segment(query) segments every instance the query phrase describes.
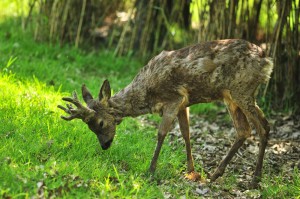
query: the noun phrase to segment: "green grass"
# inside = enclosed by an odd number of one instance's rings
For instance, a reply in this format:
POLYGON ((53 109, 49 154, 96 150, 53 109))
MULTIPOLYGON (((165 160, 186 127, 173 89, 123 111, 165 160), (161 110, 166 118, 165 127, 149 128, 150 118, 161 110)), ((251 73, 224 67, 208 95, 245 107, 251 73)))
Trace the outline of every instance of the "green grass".
POLYGON ((299 199, 300 197, 300 174, 299 170, 295 168, 288 176, 290 176, 289 179, 285 179, 284 175, 279 173, 278 175, 271 178, 265 178, 264 181, 264 187, 262 192, 262 196, 265 198, 295 198, 299 199))

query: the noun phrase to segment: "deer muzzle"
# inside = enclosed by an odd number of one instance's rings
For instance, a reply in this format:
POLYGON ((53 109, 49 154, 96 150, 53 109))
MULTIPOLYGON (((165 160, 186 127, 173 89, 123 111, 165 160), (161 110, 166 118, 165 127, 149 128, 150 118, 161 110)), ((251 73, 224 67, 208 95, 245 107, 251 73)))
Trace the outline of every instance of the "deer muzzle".
POLYGON ((98 136, 98 139, 102 149, 105 150, 106 150, 110 147, 112 142, 113 142, 113 139, 109 140, 105 142, 101 141, 98 136))

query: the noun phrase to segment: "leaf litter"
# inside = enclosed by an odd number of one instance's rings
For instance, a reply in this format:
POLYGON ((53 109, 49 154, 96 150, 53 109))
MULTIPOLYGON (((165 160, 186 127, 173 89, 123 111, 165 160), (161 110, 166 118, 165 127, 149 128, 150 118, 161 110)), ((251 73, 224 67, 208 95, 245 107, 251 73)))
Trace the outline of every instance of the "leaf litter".
MULTIPOLYGON (((189 188, 193 193, 193 197, 208 198, 262 198, 261 191, 264 189, 262 184, 261 190, 248 188, 248 184, 251 182, 258 154, 259 146, 259 138, 254 129, 252 130, 252 135, 248 138, 228 165, 223 176, 218 178, 214 183, 209 180, 194 183, 188 182, 183 178, 182 183, 186 184, 182 186, 182 198, 186 198, 184 189, 189 188)), ((212 122, 210 116, 190 115, 191 123, 190 128, 191 136, 192 150, 195 166, 200 163, 206 174, 213 173, 219 163, 226 155, 235 139, 236 132, 226 110, 225 109, 216 115, 216 117, 212 122)), ((268 145, 266 151, 264 160, 263 177, 269 175, 276 177, 280 173, 284 179, 292 179, 293 171, 295 168, 300 170, 300 115, 273 114, 267 117, 271 127, 268 145)), ((184 145, 184 141, 180 132, 179 126, 176 122, 174 129, 169 133, 171 144, 176 147, 177 145, 172 143, 179 142, 184 145)), ((173 195, 167 191, 168 187, 169 182, 161 183, 162 189, 166 190, 165 194, 165 198, 177 198, 177 196, 173 195)), ((147 123, 158 127, 158 124, 152 121, 146 121, 147 123)), ((141 118, 145 123, 145 118, 141 118)))

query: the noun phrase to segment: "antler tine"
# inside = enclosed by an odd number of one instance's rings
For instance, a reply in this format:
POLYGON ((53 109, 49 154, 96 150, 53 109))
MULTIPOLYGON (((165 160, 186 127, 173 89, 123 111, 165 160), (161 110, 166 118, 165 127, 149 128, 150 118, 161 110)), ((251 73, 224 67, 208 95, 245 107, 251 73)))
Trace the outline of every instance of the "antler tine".
POLYGON ((62 100, 69 102, 73 104, 77 107, 79 108, 83 108, 84 107, 80 102, 78 98, 77 92, 75 91, 73 91, 72 96, 73 97, 63 97, 62 100))
POLYGON ((89 108, 82 105, 78 98, 76 91, 75 90, 72 94, 72 97, 63 97, 62 100, 69 102, 70 102, 70 104, 66 104, 66 107, 62 106, 63 105, 58 105, 58 108, 62 109, 64 111, 68 114, 70 114, 70 116, 61 116, 62 119, 69 121, 76 118, 82 119, 83 121, 87 123, 93 117, 95 113, 95 111, 89 108), (77 109, 72 106, 73 103, 77 108, 77 109))
POLYGON ((73 91, 72 95, 75 100, 78 100, 78 96, 76 91, 73 91))

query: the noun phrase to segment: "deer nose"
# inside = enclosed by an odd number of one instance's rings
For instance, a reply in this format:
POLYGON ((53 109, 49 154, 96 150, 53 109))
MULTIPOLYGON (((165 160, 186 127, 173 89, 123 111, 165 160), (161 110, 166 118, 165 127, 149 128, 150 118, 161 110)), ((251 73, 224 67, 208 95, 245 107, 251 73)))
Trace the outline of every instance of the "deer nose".
POLYGON ((103 144, 101 144, 102 149, 105 150, 106 150, 110 147, 113 140, 112 138, 111 140, 110 140, 103 144))

